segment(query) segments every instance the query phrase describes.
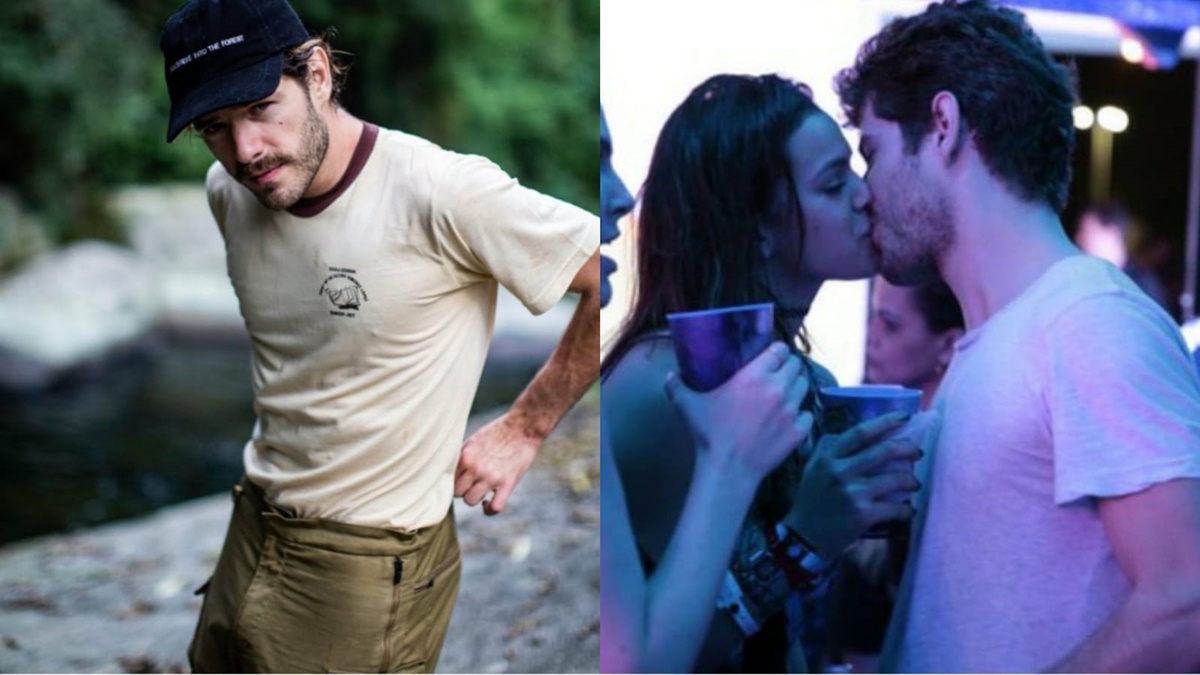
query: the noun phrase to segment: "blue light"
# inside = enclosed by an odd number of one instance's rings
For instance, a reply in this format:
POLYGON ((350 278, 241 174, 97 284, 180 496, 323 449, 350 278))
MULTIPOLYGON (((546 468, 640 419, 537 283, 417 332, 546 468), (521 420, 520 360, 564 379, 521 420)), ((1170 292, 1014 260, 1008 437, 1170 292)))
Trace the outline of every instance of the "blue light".
POLYGON ((1016 0, 1005 3, 1020 7, 1108 16, 1134 29, 1170 29, 1182 32, 1194 25, 1200 25, 1200 1, 1194 0, 1016 0))

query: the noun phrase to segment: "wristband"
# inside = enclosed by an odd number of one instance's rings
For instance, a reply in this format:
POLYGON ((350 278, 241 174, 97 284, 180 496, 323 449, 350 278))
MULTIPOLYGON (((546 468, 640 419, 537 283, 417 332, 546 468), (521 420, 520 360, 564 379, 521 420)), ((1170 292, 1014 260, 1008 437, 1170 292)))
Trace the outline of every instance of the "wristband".
POLYGON ((815 586, 821 573, 828 567, 818 554, 809 547, 800 536, 781 522, 770 528, 765 528, 769 547, 794 589, 809 590, 815 586))
POLYGON ((728 612, 737 624, 742 633, 747 637, 754 635, 760 630, 760 626, 750 612, 744 595, 734 575, 729 571, 724 576, 724 582, 717 599, 717 608, 728 612))

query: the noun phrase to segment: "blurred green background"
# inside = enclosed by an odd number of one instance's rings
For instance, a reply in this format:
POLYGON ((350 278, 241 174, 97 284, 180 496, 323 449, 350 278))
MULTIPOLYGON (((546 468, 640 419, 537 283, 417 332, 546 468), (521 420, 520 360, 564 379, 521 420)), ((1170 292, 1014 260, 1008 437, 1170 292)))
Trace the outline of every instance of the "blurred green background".
MULTIPOLYGON (((292 0, 293 5, 310 30, 337 29, 334 47, 353 54, 343 103, 350 112, 368 121, 423 136, 449 149, 488 156, 527 185, 597 212, 596 174, 599 97, 599 0, 292 0)), ((85 238, 121 241, 120 231, 107 207, 107 194, 114 186, 175 181, 201 181, 212 157, 199 139, 186 133, 171 145, 164 143, 168 102, 157 39, 162 23, 181 3, 177 0, 7 0, 0 4, 0 167, 0 274, 54 245, 85 238)))

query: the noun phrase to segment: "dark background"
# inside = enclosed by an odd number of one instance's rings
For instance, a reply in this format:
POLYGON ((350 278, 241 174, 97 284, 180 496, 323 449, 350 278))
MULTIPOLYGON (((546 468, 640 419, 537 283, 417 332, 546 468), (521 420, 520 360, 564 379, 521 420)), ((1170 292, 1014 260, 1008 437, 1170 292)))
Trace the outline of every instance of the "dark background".
MULTIPOLYGON (((1195 81, 1195 61, 1185 59, 1172 71, 1151 71, 1118 58, 1074 57, 1078 73, 1081 102, 1095 110, 1105 105, 1115 105, 1128 112, 1130 120, 1127 130, 1113 137, 1112 200, 1125 203, 1137 223, 1131 257, 1140 258, 1157 272, 1167 289, 1175 317, 1179 318, 1178 298, 1183 286, 1186 243, 1186 223, 1195 81)), ((1064 224, 1073 234, 1079 214, 1089 202, 1091 131, 1078 131, 1070 200, 1062 215, 1064 224)))

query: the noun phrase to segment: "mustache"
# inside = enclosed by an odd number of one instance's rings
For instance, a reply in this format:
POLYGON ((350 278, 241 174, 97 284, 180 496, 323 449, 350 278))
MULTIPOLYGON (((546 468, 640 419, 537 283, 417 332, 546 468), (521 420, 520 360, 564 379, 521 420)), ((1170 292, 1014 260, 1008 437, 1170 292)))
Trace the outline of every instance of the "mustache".
POLYGON ((242 181, 253 175, 260 175, 290 161, 289 158, 282 156, 271 156, 249 164, 238 164, 236 168, 235 178, 242 181))

